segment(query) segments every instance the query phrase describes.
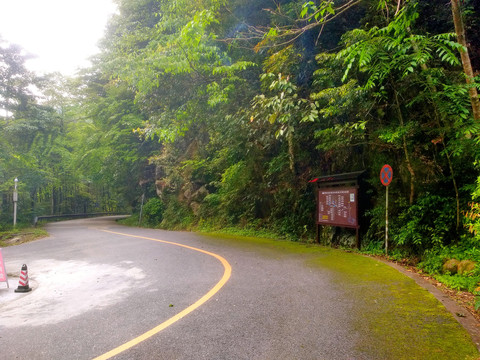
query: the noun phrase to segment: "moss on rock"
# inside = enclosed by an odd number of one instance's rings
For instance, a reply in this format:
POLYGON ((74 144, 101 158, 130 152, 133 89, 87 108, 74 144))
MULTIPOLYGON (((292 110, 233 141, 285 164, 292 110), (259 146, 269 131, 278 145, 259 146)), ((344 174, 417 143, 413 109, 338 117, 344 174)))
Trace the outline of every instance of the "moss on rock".
POLYGON ((459 275, 463 275, 474 270, 476 265, 476 263, 470 260, 464 260, 460 261, 457 267, 457 272, 459 275))
POLYGON ((451 259, 447 261, 443 264, 442 271, 443 274, 452 275, 456 274, 458 270, 459 261, 455 259, 451 259))

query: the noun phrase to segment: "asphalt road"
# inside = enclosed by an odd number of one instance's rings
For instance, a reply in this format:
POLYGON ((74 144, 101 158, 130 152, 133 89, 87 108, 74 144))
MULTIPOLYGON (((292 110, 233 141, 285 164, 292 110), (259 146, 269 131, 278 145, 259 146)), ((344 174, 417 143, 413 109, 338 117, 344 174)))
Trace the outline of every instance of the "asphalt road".
POLYGON ((26 244, 3 249, 4 260, 10 278, 11 290, 0 282, 0 359, 91 359, 95 358, 140 359, 382 359, 386 354, 363 346, 372 336, 359 327, 356 319, 357 299, 347 294, 344 287, 339 285, 331 268, 307 266, 304 255, 275 250, 205 237, 186 232, 172 232, 119 226, 110 218, 58 222, 48 226, 50 237, 26 244), (23 263, 28 264, 31 292, 24 294, 13 293, 23 263))

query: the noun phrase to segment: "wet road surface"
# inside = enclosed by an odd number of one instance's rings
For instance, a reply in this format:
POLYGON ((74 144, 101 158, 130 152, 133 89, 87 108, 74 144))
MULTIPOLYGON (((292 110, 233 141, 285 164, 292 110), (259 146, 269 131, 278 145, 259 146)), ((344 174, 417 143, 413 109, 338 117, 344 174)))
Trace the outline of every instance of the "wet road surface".
MULTIPOLYGON (((316 258, 308 253, 284 251, 265 246, 205 237, 190 233, 131 228, 118 225, 110 217, 60 222, 48 225, 50 237, 30 243, 3 249, 4 258, 12 287, 9 291, 0 285, 0 359, 79 359, 110 358, 109 351, 124 346, 114 353, 116 359, 382 359, 403 353, 409 358, 403 350, 415 345, 406 339, 391 339, 400 342, 395 348, 374 340, 382 337, 374 333, 382 330, 365 325, 362 316, 370 311, 373 317, 382 301, 383 285, 372 285, 372 298, 364 291, 365 285, 347 288, 332 266, 313 264, 316 258), (13 293, 22 263, 28 264, 31 292, 24 294, 13 293), (134 344, 124 345, 136 339, 134 344), (157 328, 153 334, 146 333, 157 328)), ((442 305, 421 292, 409 289, 406 296, 423 297, 439 308, 439 313, 426 314, 419 327, 430 317, 448 329, 471 342, 455 320, 442 309, 442 305)), ((416 329, 422 337, 427 330, 434 339, 437 329, 430 324, 428 329, 416 329)), ((439 352, 423 358, 441 359, 444 353, 441 348, 439 352)), ((458 339, 443 339, 440 332, 437 346, 458 339)), ((396 282, 395 291, 401 291, 402 284, 396 282)), ((381 316, 399 317, 400 312, 381 316)))

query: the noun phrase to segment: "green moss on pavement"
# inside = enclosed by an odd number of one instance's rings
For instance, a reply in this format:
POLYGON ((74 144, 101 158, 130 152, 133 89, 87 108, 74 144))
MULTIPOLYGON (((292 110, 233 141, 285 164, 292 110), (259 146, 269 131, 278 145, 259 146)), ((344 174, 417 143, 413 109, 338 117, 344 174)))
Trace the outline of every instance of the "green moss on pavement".
POLYGON ((477 359, 479 353, 469 335, 463 328, 436 298, 426 290, 420 287, 411 279, 385 264, 374 259, 354 254, 331 249, 328 253, 310 260, 308 265, 331 269, 337 284, 351 299, 355 299, 352 304, 353 322, 353 330, 358 332, 364 340, 357 345, 358 350, 367 354, 369 358, 374 359, 477 359))
POLYGON ((351 299, 352 331, 357 332, 360 337, 356 349, 370 359, 420 359, 424 360, 459 359, 479 359, 479 353, 470 336, 466 331, 434 296, 416 284, 413 280, 380 261, 362 255, 315 245, 308 245, 286 241, 277 241, 272 239, 216 234, 208 234, 209 238, 213 237, 245 251, 252 251, 263 256, 281 258, 285 256, 302 255, 309 266, 330 270, 332 277, 347 299, 351 299))

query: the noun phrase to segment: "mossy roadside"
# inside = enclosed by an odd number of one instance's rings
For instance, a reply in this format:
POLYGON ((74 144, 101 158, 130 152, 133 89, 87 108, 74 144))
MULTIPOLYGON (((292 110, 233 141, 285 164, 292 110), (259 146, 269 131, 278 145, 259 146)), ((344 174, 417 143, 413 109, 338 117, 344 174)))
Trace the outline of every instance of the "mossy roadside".
POLYGON ((36 227, 30 227, 26 228, 21 228, 8 230, 4 231, 0 231, 0 248, 5 247, 17 245, 28 242, 40 239, 48 236, 49 234, 45 229, 36 227))
POLYGON ((369 354, 370 358, 381 359, 390 358, 403 359, 478 359, 479 352, 466 331, 435 297, 426 290, 418 286, 415 281, 385 264, 374 259, 355 254, 333 250, 327 254, 309 261, 309 265, 325 267, 335 271, 334 278, 349 296, 356 299, 353 310, 355 315, 355 330, 366 335, 368 340, 359 344, 359 350, 369 354))
POLYGON ((313 268, 317 267, 329 270, 336 285, 352 303, 352 331, 356 332, 361 339, 356 346, 358 351, 370 359, 480 359, 480 354, 468 333, 435 297, 408 277, 379 260, 359 254, 316 245, 262 238, 249 237, 216 233, 201 233, 208 238, 212 238, 246 251, 253 251, 257 254, 278 259, 286 256, 301 255, 305 261, 306 265, 313 268))

